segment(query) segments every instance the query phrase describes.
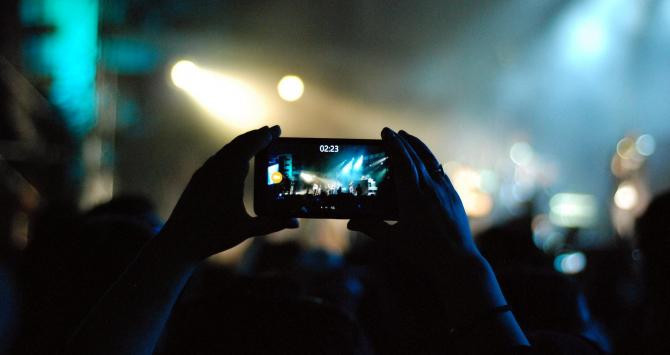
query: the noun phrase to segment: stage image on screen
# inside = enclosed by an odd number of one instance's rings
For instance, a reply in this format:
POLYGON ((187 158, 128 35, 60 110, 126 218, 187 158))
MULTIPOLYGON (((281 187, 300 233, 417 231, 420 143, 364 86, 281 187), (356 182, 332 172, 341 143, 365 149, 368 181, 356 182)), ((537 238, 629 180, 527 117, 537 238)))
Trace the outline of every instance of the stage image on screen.
POLYGON ((343 215, 381 215, 384 210, 388 210, 392 199, 393 189, 389 167, 388 157, 380 145, 366 144, 328 144, 321 142, 303 142, 290 145, 275 144, 268 150, 267 171, 267 184, 269 193, 275 207, 297 215, 332 216, 343 215))

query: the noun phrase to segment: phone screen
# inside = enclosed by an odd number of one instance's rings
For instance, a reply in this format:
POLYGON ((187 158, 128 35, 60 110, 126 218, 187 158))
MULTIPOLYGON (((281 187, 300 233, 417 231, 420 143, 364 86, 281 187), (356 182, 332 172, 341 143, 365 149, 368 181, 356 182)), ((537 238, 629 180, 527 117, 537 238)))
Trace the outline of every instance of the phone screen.
POLYGON ((378 217, 386 219, 397 219, 397 208, 389 158, 379 140, 298 138, 279 138, 256 156, 255 169, 254 207, 257 214, 309 218, 333 218, 378 217))

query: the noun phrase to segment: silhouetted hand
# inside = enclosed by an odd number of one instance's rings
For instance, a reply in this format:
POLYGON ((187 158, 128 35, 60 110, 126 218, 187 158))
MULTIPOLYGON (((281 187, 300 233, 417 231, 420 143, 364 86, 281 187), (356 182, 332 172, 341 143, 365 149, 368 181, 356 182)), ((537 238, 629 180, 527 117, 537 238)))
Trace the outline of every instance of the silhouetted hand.
POLYGON ((249 160, 281 133, 279 126, 265 127, 251 131, 237 137, 205 162, 194 174, 161 232, 158 237, 171 238, 175 249, 191 260, 198 261, 209 256, 233 247, 249 237, 267 234, 286 228, 297 228, 298 220, 263 217, 251 217, 246 211, 243 200, 244 181, 249 169, 249 160))
POLYGON ((426 257, 432 255, 437 258, 444 259, 481 257, 474 243, 470 230, 467 216, 459 196, 438 161, 425 144, 415 137, 401 130, 399 135, 386 127, 382 132, 382 140, 391 160, 398 202, 399 220, 395 225, 390 225, 381 220, 351 220, 348 225, 350 229, 363 232, 378 240, 396 245, 418 264, 425 261, 431 264, 436 260, 426 260, 426 257))
POLYGON ((419 139, 402 131, 398 134, 386 127, 382 132, 383 143, 391 161, 398 201, 399 222, 392 226, 381 220, 368 219, 350 220, 348 228, 365 233, 382 243, 386 243, 397 256, 412 265, 433 284, 445 301, 450 318, 457 324, 465 323, 474 316, 489 309, 506 304, 489 264, 478 251, 473 240, 464 208, 456 191, 433 154, 419 139))

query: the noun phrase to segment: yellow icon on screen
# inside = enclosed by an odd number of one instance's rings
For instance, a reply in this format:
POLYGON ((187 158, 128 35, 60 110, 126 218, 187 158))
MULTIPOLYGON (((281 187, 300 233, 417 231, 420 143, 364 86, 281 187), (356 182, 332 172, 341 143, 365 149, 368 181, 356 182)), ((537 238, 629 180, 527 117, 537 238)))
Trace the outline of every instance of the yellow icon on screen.
POLYGON ((283 175, 280 172, 276 171, 271 174, 271 181, 276 184, 280 183, 283 179, 283 175))

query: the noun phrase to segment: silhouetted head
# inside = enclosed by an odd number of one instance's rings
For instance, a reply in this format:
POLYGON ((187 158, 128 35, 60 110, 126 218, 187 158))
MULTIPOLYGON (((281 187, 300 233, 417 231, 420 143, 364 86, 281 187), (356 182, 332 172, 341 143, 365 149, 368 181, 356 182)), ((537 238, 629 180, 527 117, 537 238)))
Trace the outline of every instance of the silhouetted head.
POLYGON ((506 269, 497 275, 506 298, 513 310, 516 318, 524 329, 533 330, 550 330, 576 334, 580 333, 584 328, 589 317, 588 310, 577 285, 565 276, 549 269, 526 268, 520 267, 506 269))
POLYGON ((215 354, 228 353, 261 354, 273 353, 282 354, 352 354, 364 352, 366 344, 354 320, 339 309, 312 299, 290 296, 281 290, 273 291, 273 286, 283 287, 268 279, 246 278, 224 280, 225 290, 205 288, 200 293, 192 294, 186 299, 182 299, 173 312, 165 333, 164 342, 156 353, 163 354, 215 354))
POLYGON ((651 287, 663 287, 667 289, 667 281, 670 276, 670 191, 667 191, 654 198, 643 215, 637 220, 636 227, 636 239, 638 247, 642 254, 644 269, 644 274, 651 287))
POLYGON ((152 203, 148 199, 138 196, 122 196, 95 207, 83 215, 78 226, 73 248, 72 272, 74 277, 74 281, 81 283, 82 288, 89 291, 91 295, 83 295, 95 300, 115 281, 140 251, 143 245, 154 236, 160 222, 154 211, 152 203))
POLYGON ((10 192, 0 180, 0 261, 8 257, 12 252, 11 233, 14 215, 18 206, 18 202, 15 195, 10 192))
POLYGON ((482 254, 496 270, 509 267, 550 267, 550 263, 544 254, 534 245, 532 237, 531 221, 529 217, 524 216, 493 227, 485 231, 477 236, 476 240, 478 248, 482 254))
POLYGON ((82 216, 70 205, 48 205, 38 216, 31 241, 22 259, 21 285, 24 297, 23 314, 24 329, 19 338, 18 347, 29 353, 44 353, 61 346, 94 304, 123 272, 148 240, 153 237, 152 223, 145 217, 151 210, 149 204, 140 199, 114 200, 96 207, 82 216))

